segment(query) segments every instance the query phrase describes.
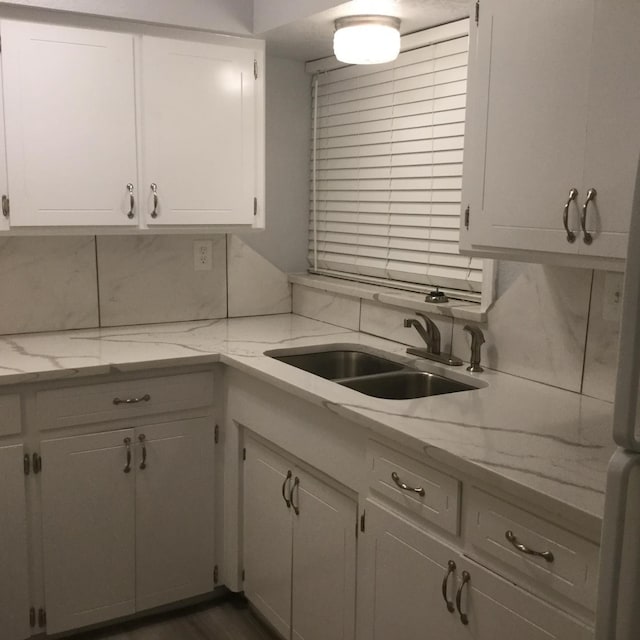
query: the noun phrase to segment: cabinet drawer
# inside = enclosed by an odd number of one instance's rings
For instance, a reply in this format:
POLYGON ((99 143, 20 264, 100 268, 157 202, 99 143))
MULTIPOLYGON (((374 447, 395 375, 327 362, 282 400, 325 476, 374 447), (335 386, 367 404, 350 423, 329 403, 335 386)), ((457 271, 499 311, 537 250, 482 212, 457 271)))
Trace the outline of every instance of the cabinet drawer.
POLYGON ((213 375, 208 372, 202 372, 88 385, 68 388, 42 391, 37 393, 36 398, 38 426, 41 430, 56 429, 85 424, 123 419, 160 413, 198 408, 210 405, 213 400, 213 375))
POLYGON ((0 395, 0 437, 17 434, 21 433, 21 408, 20 397, 18 394, 0 395))
POLYGON ((475 556, 485 564, 496 564, 500 573, 514 575, 522 585, 539 594, 548 596, 551 590, 581 604, 590 610, 595 610, 598 558, 599 546, 534 515, 472 487, 469 493, 465 522, 465 535, 471 556, 475 556), (546 557, 529 554, 515 545, 524 545, 527 550, 543 553, 548 552, 546 557), (507 532, 511 532, 511 543, 507 538, 507 532))
POLYGON ((430 522, 455 535, 458 534, 459 520, 460 482, 454 478, 424 465, 374 442, 370 446, 370 486, 372 490, 399 504, 413 514, 430 522), (403 483, 407 488, 402 488, 403 483))

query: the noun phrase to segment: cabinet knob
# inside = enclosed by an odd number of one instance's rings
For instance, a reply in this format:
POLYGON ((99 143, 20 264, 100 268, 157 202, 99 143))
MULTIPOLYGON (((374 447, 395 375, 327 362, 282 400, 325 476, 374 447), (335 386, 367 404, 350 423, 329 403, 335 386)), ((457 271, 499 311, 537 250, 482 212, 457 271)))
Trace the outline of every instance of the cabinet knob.
POLYGON ((505 532, 505 537, 510 544, 520 552, 524 554, 543 558, 546 562, 552 563, 554 560, 554 554, 550 551, 536 551, 519 542, 516 536, 510 529, 505 532))
POLYGON ((287 483, 291 480, 292 474, 291 470, 288 470, 285 478, 282 485, 282 497, 284 500, 288 509, 289 508, 291 507, 291 502, 286 496, 286 487, 287 483))
POLYGON ((453 601, 448 600, 448 585, 449 577, 454 573, 456 569, 456 563, 452 560, 448 560, 448 569, 446 575, 443 580, 442 585, 442 592, 443 598, 446 604, 447 610, 452 613, 456 610, 453 601))
POLYGON ((144 470, 147 466, 146 461, 147 455, 146 442, 146 438, 145 434, 141 434, 137 437, 141 445, 142 451, 142 457, 141 462, 138 469, 144 470))
POLYGON ((460 616, 460 619, 463 625, 469 625, 469 620, 468 615, 462 611, 461 605, 462 595, 463 590, 466 584, 470 582, 471 575, 466 571, 462 571, 462 581, 457 591, 456 596, 456 607, 460 616))
POLYGON ((126 473, 130 473, 131 469, 131 438, 127 437, 123 441, 125 446, 126 452, 126 464, 123 470, 125 474, 126 473))
POLYGON ((423 497, 425 496, 425 492, 424 488, 420 487, 412 487, 401 481, 397 473, 395 471, 391 473, 391 477, 395 484, 402 490, 418 494, 419 496, 423 497))

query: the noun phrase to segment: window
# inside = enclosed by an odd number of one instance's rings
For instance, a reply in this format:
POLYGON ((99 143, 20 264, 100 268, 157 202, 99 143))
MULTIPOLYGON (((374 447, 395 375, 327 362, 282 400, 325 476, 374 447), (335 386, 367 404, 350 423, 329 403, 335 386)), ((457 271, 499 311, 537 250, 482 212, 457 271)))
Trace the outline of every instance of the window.
POLYGON ((420 291, 439 286, 452 296, 479 301, 482 282, 482 260, 458 254, 465 117, 468 38, 465 20, 456 37, 401 53, 397 60, 386 65, 344 67, 315 75, 313 85, 313 144, 309 260, 311 271, 420 291))

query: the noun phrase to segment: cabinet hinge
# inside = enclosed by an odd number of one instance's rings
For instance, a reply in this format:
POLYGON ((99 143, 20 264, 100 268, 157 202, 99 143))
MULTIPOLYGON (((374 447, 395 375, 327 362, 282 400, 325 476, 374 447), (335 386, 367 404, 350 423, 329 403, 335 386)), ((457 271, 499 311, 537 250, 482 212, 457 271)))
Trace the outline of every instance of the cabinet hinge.
POLYGON ((257 79, 258 77, 258 64, 257 59, 254 59, 254 78, 257 79))
POLYGON ((219 570, 218 565, 215 565, 214 568, 213 574, 213 578, 214 584, 217 584, 218 582, 219 574, 219 570))
POLYGON ((25 454, 23 458, 23 465, 24 475, 29 475, 30 473, 30 458, 29 454, 25 454))
POLYGON ((365 527, 366 511, 363 511, 362 515, 360 517, 360 530, 361 532, 365 532, 365 527))
POLYGON ((42 470, 42 459, 40 455, 38 453, 34 452, 32 455, 32 466, 34 474, 39 474, 42 470))
POLYGON ((253 206, 253 215, 256 216, 257 216, 257 208, 258 204, 257 201, 257 197, 254 197, 253 206))
POLYGON ((42 608, 41 607, 38 611, 38 626, 43 629, 46 625, 46 610, 42 608))
POLYGON ((464 213, 464 225, 467 230, 469 229, 470 212, 470 208, 471 207, 467 206, 464 213))
POLYGON ((243 448, 242 455, 242 460, 245 461, 246 461, 246 448, 243 448))
POLYGON ((217 444, 219 443, 219 426, 217 423, 214 428, 214 443, 217 444))
POLYGON ((29 623, 31 628, 34 628, 36 624, 36 612, 34 607, 29 608, 29 623))
POLYGON ((10 214, 10 200, 8 196, 4 194, 2 196, 1 203, 2 213, 4 217, 9 218, 10 214))
POLYGON ((477 26, 479 24, 480 8, 480 0, 476 0, 475 7, 475 20, 477 26))

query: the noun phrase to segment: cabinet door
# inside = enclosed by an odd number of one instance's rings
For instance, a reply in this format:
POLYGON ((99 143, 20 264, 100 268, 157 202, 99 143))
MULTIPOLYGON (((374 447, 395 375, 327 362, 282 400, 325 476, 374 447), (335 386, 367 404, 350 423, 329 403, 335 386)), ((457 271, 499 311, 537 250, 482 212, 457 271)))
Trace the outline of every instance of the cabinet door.
POLYGON ((587 246, 580 237, 579 252, 588 255, 625 258, 640 146, 640 127, 637 122, 640 111, 640 73, 637 68, 640 57, 640 2, 636 0, 597 0, 595 25, 592 48, 586 157, 581 202, 586 198, 587 190, 593 188, 597 191, 597 196, 587 210, 586 226, 593 236, 593 242, 587 246))
POLYGON ((136 610, 138 611, 208 592, 213 590, 214 550, 214 484, 215 450, 213 425, 210 418, 198 418, 136 428, 136 610))
POLYGON ((471 578, 462 590, 460 610, 468 616, 468 625, 463 625, 460 621, 458 637, 476 640, 493 640, 506 637, 521 640, 588 640, 593 638, 593 629, 585 626, 554 607, 545 603, 481 566, 459 557, 456 586, 460 587, 462 572, 467 571, 471 578))
MULTIPOLYGON (((434 540, 419 529, 368 500, 366 506, 366 531, 360 536, 361 553, 359 560, 359 573, 358 588, 361 592, 358 619, 358 640, 387 640, 394 638, 405 640, 423 640, 427 638, 454 640, 459 637, 461 626, 455 614, 449 611, 443 597, 441 587, 448 570, 448 560, 458 560, 457 553, 434 540)), ((451 602, 454 596, 455 573, 449 579, 448 597, 451 602)))
POLYGON ((151 37, 144 37, 142 47, 142 166, 145 218, 148 225, 175 225, 250 224, 253 220, 253 199, 256 195, 256 95, 254 73, 254 52, 232 47, 151 37), (158 206, 154 208, 154 187, 158 206))
POLYGON ((298 470, 293 499, 298 512, 294 516, 292 618, 293 638, 301 640, 353 640, 355 631, 356 528, 357 518, 357 506, 355 502, 316 478, 298 470))
POLYGON ((246 596, 284 638, 290 637, 291 617, 292 533, 291 511, 282 496, 282 488, 288 489, 289 483, 287 476, 292 468, 285 459, 249 438, 246 443, 246 459, 244 463, 244 563, 245 578, 244 587, 246 596))
POLYGON ((43 550, 44 555, 47 632, 51 634, 100 622, 134 613, 135 588, 134 557, 135 523, 135 478, 134 461, 127 463, 128 456, 133 454, 133 430, 128 429, 96 434, 43 441, 41 446, 43 462, 42 484, 43 550))
POLYGON ((17 445, 0 448, 0 625, 3 640, 23 640, 31 635, 29 620, 29 598, 26 511, 25 478, 23 467, 23 446, 17 445))
POLYGON ((3 21, 1 26, 8 176, 11 200, 11 225, 18 226, 136 225, 136 218, 129 219, 130 201, 127 184, 136 184, 135 106, 133 52, 133 36, 129 35, 48 25, 3 21))
MULTIPOLYGON (((569 244, 562 222, 564 206, 572 187, 580 189, 583 171, 587 117, 591 38, 594 18, 594 0, 482 0, 479 27, 475 30, 470 63, 470 102, 465 147, 463 207, 470 205, 470 231, 462 230, 462 247, 474 245, 553 252, 577 253, 578 240, 569 244)), ((570 208, 569 225, 578 233, 578 208, 575 201, 570 208)))

